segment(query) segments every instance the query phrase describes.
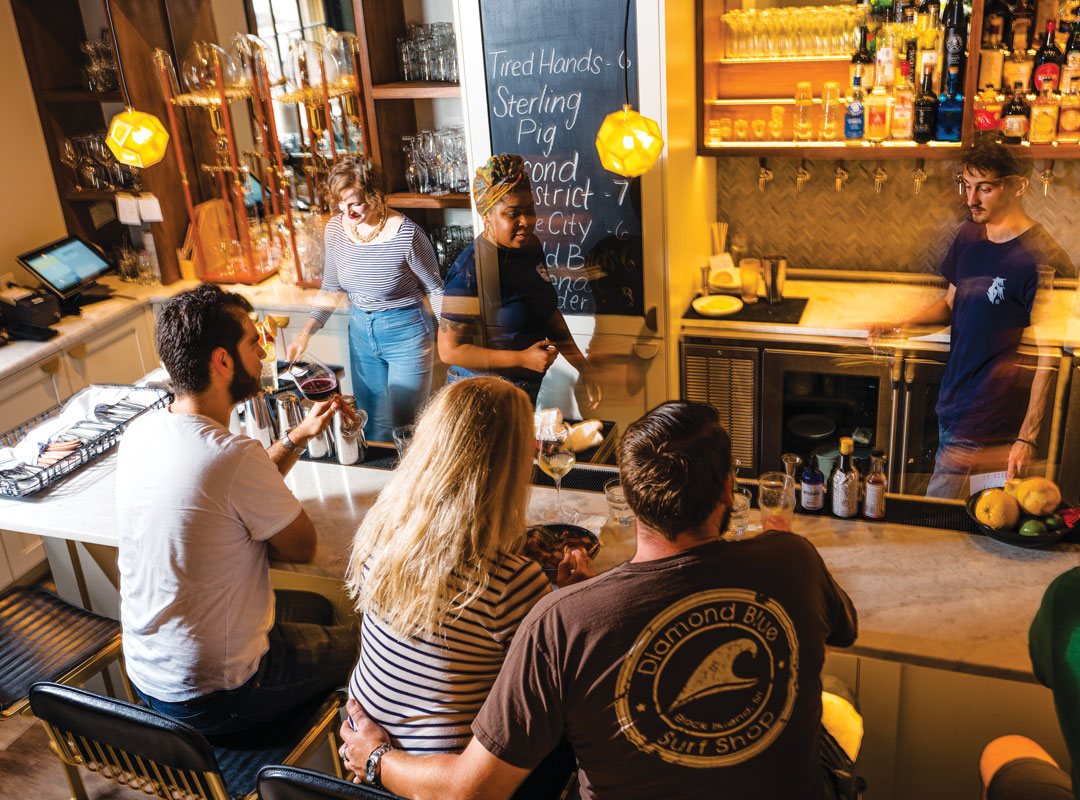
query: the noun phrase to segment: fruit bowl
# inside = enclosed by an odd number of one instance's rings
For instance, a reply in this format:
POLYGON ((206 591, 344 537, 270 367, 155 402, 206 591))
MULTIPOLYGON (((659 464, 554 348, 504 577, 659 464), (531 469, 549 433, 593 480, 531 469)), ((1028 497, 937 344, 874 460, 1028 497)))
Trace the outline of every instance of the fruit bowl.
MULTIPOLYGON (((1023 511, 1014 529, 1000 528, 994 528, 981 522, 977 517, 975 511, 976 506, 981 496, 992 489, 986 489, 968 497, 966 504, 966 511, 969 517, 981 532, 1001 542, 1027 548, 1041 547, 1056 543, 1070 533, 1072 529, 1064 526, 1056 530, 1048 530, 1044 533, 1037 535, 1023 535, 1018 532, 1021 526, 1026 522, 1041 519, 1023 511)), ((1059 510, 1069 507, 1063 503, 1059 506, 1059 510)))

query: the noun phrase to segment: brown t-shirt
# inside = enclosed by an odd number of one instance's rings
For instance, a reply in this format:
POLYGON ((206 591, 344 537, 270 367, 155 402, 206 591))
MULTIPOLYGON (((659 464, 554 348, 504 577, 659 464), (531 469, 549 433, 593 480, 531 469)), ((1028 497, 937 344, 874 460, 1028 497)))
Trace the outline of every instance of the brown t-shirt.
POLYGON ((753 798, 757 800, 820 800, 823 788, 820 762, 821 672, 826 644, 848 647, 857 634, 856 611, 809 541, 790 533, 770 532, 749 541, 711 543, 665 559, 623 565, 601 576, 542 599, 520 625, 494 687, 473 724, 473 733, 489 752, 511 765, 532 770, 565 734, 577 754, 582 798, 753 798))

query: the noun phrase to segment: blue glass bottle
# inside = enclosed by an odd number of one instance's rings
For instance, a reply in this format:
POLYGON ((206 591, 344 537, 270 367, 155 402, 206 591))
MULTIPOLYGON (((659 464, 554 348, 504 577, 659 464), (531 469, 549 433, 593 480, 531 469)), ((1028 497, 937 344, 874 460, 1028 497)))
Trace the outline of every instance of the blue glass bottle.
POLYGON ((845 139, 854 141, 863 139, 865 127, 864 108, 864 96, 859 75, 854 75, 852 93, 845 114, 844 127, 845 139))
POLYGON ((802 510, 808 513, 822 513, 825 506, 825 477, 823 473, 817 466, 815 457, 811 455, 807 460, 806 465, 801 474, 800 479, 801 490, 800 499, 802 510))
POLYGON ((959 89, 959 69, 955 66, 950 66, 946 82, 946 91, 940 95, 938 109, 936 139, 940 141, 957 142, 961 141, 961 128, 963 115, 964 99, 959 89))

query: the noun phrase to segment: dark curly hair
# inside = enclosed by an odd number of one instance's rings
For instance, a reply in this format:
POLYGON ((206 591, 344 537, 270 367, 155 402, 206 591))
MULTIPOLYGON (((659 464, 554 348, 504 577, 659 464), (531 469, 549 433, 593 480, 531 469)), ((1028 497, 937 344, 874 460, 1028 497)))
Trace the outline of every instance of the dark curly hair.
POLYGON ((249 301, 241 295, 223 290, 216 285, 204 283, 173 298, 163 309, 157 322, 156 341, 159 354, 178 394, 185 395, 203 393, 210 385, 210 356, 216 348, 223 347, 234 359, 238 359, 238 344, 244 333, 242 319, 254 309, 249 301))
POLYGON ((643 522, 669 539, 704 522, 715 509, 722 496, 724 486, 731 476, 731 439, 721 423, 717 410, 709 405, 685 401, 670 401, 657 406, 629 426, 618 446, 618 461, 621 481, 629 505, 643 522))

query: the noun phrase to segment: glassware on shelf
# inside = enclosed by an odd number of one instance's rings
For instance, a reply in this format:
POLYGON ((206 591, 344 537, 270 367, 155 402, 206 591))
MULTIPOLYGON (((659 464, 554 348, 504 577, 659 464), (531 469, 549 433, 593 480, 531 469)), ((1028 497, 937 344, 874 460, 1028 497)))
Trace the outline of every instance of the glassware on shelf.
POLYGON ((758 60, 784 58, 817 58, 849 56, 855 45, 855 33, 866 18, 866 6, 852 5, 830 5, 814 7, 732 10, 725 13, 721 18, 726 27, 724 58, 735 60, 758 60))
POLYGON ((471 226, 450 225, 433 228, 428 234, 436 254, 440 269, 440 273, 444 278, 448 270, 460 253, 474 239, 474 232, 471 226))
POLYGON ((113 92, 118 90, 119 84, 117 66, 111 43, 108 38, 107 31, 103 30, 102 37, 96 40, 92 39, 82 42, 80 48, 87 57, 87 63, 83 70, 86 83, 91 92, 113 92))
POLYGON ((406 185, 409 192, 422 194, 443 195, 453 192, 468 192, 469 181, 464 130, 462 126, 448 126, 433 130, 426 129, 402 137, 402 146, 407 158, 405 177, 406 185))
POLYGON ((797 83, 794 98, 795 109, 793 127, 795 141, 807 141, 813 138, 813 93, 811 83, 807 81, 801 81, 797 83))
POLYGON ((399 75, 402 81, 433 81, 458 83, 458 71, 456 47, 456 36, 450 23, 446 22, 439 22, 425 25, 409 24, 406 35, 397 37, 396 47, 399 75))

